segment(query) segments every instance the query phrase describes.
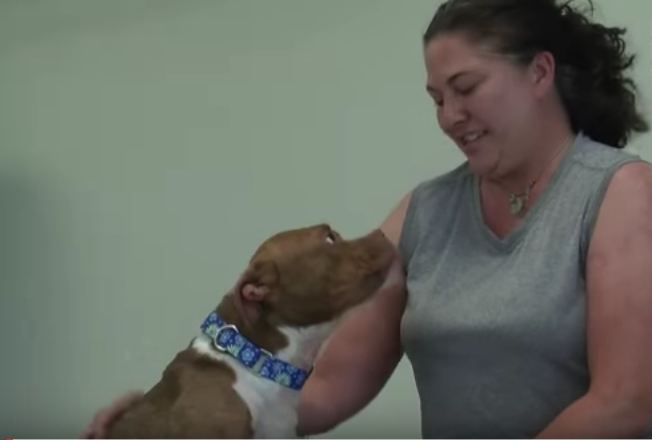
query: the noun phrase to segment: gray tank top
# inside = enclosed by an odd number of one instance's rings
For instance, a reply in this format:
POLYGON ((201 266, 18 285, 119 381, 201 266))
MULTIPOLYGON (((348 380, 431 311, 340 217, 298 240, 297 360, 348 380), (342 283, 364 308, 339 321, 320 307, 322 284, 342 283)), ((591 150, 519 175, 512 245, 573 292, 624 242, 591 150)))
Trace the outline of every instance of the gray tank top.
POLYGON ((420 184, 413 192, 402 230, 399 247, 406 264, 408 299, 402 322, 402 342, 413 369, 421 405, 423 437, 506 438, 535 436, 564 409, 587 391, 589 383, 586 347, 586 290, 585 267, 588 246, 600 206, 611 177, 624 164, 640 158, 595 142, 580 134, 554 174, 548 186, 519 226, 505 238, 499 239, 484 223, 481 212, 478 180, 465 164, 447 174, 420 184))

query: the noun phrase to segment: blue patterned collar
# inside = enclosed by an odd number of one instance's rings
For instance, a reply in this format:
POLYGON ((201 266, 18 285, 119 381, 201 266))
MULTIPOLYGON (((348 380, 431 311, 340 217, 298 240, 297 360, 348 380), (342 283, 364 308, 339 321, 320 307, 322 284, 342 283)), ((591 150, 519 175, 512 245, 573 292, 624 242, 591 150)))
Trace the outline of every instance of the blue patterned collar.
POLYGON ((240 333, 235 325, 229 324, 222 320, 214 310, 204 321, 201 326, 202 332, 210 338, 214 347, 220 352, 229 354, 250 371, 259 376, 295 390, 300 390, 309 376, 310 372, 296 367, 275 357, 270 353, 251 342, 240 333))

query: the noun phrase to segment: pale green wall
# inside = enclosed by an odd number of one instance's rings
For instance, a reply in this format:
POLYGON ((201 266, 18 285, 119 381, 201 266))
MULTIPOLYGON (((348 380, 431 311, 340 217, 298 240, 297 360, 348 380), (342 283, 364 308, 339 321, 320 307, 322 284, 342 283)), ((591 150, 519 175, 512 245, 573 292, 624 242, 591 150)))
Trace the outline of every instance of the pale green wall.
MULTIPOLYGON (((273 1, 177 0, 0 0, 0 348, 0 436, 75 437, 89 420, 93 411, 125 390, 151 386, 173 354, 188 343, 201 319, 235 280, 255 246, 271 232, 327 220, 349 237, 376 227, 400 196, 421 180, 454 167, 462 157, 438 132, 431 104, 424 92, 419 38, 434 9, 435 0, 277 0, 273 1)), ((369 408, 329 436, 418 437, 418 405, 409 365, 404 361, 382 394, 369 408)), ((648 0, 598 1, 608 22, 628 26, 640 58, 636 73, 646 97, 652 96, 650 85, 652 3, 648 0)), ((639 138, 634 145, 649 160, 652 156, 649 136, 639 138)))

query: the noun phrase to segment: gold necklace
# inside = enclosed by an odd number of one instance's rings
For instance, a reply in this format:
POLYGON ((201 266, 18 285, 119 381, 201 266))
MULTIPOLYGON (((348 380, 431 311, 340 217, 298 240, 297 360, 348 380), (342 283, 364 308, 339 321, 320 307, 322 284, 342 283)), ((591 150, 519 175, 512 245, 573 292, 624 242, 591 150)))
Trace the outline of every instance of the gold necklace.
POLYGON ((563 143, 562 146, 545 165, 537 177, 537 178, 531 181, 523 192, 519 193, 508 191, 508 198, 510 214, 517 217, 522 218, 526 213, 531 192, 536 184, 543 175, 548 167, 567 147, 563 143))
POLYGON ((536 180, 530 183, 524 192, 520 193, 516 193, 510 192, 509 195, 510 214, 517 217, 522 217, 525 213, 529 199, 530 193, 536 182, 536 180))

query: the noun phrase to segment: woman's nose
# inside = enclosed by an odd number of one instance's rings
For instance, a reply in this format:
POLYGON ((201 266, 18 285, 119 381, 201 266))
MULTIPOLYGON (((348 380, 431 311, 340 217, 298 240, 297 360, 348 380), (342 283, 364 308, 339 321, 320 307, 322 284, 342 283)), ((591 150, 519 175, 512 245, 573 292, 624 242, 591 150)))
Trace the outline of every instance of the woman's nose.
POLYGON ((462 104, 456 99, 448 99, 439 107, 438 116, 440 126, 445 131, 449 131, 454 129, 459 125, 468 119, 468 113, 462 104))

